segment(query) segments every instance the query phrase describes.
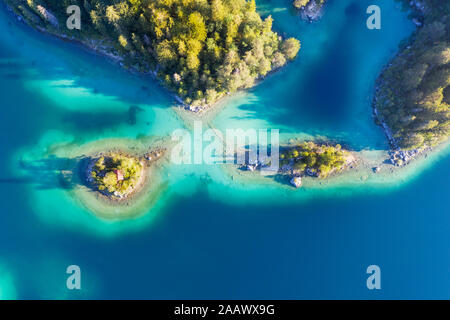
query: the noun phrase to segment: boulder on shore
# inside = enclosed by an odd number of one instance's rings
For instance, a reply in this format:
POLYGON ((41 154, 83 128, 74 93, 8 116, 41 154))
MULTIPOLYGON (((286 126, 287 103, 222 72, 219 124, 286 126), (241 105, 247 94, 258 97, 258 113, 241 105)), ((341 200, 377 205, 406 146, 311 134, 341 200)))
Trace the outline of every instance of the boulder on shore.
POLYGON ((301 8, 301 16, 303 20, 308 20, 306 21, 314 22, 320 19, 322 15, 323 2, 322 4, 315 3, 317 2, 313 0, 314 1, 309 1, 309 3, 305 6, 301 8))
POLYGON ((291 178, 290 182, 293 186, 297 188, 301 187, 302 183, 302 180, 300 176, 294 176, 296 177, 292 177, 292 180, 291 178))

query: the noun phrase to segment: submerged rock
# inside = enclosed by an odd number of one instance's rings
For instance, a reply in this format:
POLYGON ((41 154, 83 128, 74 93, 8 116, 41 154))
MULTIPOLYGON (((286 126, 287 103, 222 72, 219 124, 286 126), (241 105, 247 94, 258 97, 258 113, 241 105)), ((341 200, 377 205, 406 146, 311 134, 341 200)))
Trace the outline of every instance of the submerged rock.
POLYGON ((306 174, 312 177, 318 177, 318 173, 317 172, 312 170, 313 169, 307 168, 306 170, 306 174))
POLYGON ((137 122, 137 114, 142 111, 144 111, 145 110, 137 106, 133 105, 134 106, 130 106, 128 112, 128 124, 133 125, 135 125, 137 122))
POLYGON ((313 1, 309 1, 309 3, 305 6, 301 8, 301 16, 303 20, 308 20, 306 21, 314 22, 318 20, 322 17, 323 10, 322 10, 324 3, 318 3, 314 0, 313 1))
POLYGON ((422 22, 417 19, 418 18, 413 18, 412 20, 414 24, 418 27, 421 27, 422 26, 422 22))
POLYGON ((389 154, 390 158, 389 159, 390 163, 391 163, 396 166, 402 166, 407 164, 416 157, 423 152, 431 149, 428 147, 424 148, 408 150, 401 150, 391 151, 389 154))
POLYGON ((423 1, 415 0, 411 0, 409 4, 415 9, 423 13, 426 9, 425 4, 424 5, 423 1))

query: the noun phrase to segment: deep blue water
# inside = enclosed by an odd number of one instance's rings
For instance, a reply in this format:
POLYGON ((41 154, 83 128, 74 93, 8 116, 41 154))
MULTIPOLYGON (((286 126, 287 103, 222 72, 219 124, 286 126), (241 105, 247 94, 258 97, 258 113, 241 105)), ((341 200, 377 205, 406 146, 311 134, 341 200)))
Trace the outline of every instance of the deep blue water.
MULTIPOLYGON (((449 162, 448 158, 425 172, 417 180, 395 192, 384 195, 371 195, 338 200, 328 199, 303 205, 234 207, 208 200, 204 192, 199 192, 188 198, 175 199, 154 225, 143 232, 131 234, 108 240, 87 237, 46 227, 36 220, 27 207, 21 205, 20 188, 9 185, 8 192, 2 185, 2 191, 11 201, 2 204, 1 224, 3 228, 1 235, 1 256, 12 265, 20 298, 54 297, 65 281, 64 269, 67 265, 77 262, 83 270, 83 284, 87 297, 104 298, 202 299, 250 298, 260 299, 333 298, 391 298, 396 299, 449 298, 449 249, 448 188, 439 187, 448 184, 449 162), (370 291, 365 287, 367 265, 378 264, 382 271, 382 290, 370 291), (42 266, 42 259, 49 263, 42 266)), ((71 293, 65 296, 77 298, 79 294, 71 293)))
MULTIPOLYGON (((150 94, 135 85, 143 80, 133 77, 100 58, 32 31, 8 18, 1 7, 1 23, 11 31, 0 36, 0 88, 2 96, 0 111, 0 195, 0 290, 5 283, 1 272, 11 277, 18 299, 59 298, 242 299, 354 298, 361 299, 450 298, 449 188, 450 158, 443 156, 408 183, 385 192, 379 190, 351 196, 317 195, 312 201, 271 205, 265 202, 260 205, 227 203, 211 198, 205 185, 187 196, 174 195, 151 224, 139 231, 128 231, 117 235, 105 236, 42 219, 42 215, 53 216, 54 208, 42 206, 41 197, 50 197, 53 193, 35 196, 29 191, 40 187, 14 173, 17 150, 28 150, 39 143, 48 130, 59 130, 80 140, 111 135, 108 130, 135 135, 146 133, 146 121, 152 121, 170 105, 169 95, 155 83, 145 82, 150 94), (30 89, 29 80, 57 80, 75 78, 78 85, 112 96, 126 107, 113 111, 94 105, 85 109, 65 109, 49 96, 30 89), (80 265, 82 272, 82 291, 67 291, 65 268, 71 264, 80 265), (381 266, 381 291, 366 289, 366 267, 372 264, 381 266), (127 128, 127 109, 129 104, 147 103, 153 107, 138 116, 138 126, 127 128), (117 90, 119 86, 136 87, 136 91, 117 90)), ((238 110, 260 108, 259 117, 290 129, 339 135, 356 147, 385 147, 384 136, 371 121, 366 105, 362 104, 379 69, 395 51, 396 44, 413 30, 402 13, 386 14, 386 26, 399 26, 385 31, 386 38, 357 28, 362 22, 367 1, 335 1, 318 24, 307 26, 289 11, 271 11, 276 20, 274 27, 292 36, 303 35, 304 56, 251 91, 259 104, 239 103, 238 110), (270 105, 278 107, 279 113, 270 112, 270 105), (313 46, 315 39, 324 44, 313 46), (317 37, 325 32, 326 40, 317 37), (368 42, 357 41, 368 37, 368 42)), ((262 8, 268 10, 289 5, 289 1, 261 1, 262 8)), ((70 207, 59 206, 59 212, 71 215, 70 207)), ((39 82, 42 91, 51 91, 51 87, 39 82)), ((396 12, 388 0, 379 2, 396 12)), ((152 122, 152 131, 163 130, 152 122)))

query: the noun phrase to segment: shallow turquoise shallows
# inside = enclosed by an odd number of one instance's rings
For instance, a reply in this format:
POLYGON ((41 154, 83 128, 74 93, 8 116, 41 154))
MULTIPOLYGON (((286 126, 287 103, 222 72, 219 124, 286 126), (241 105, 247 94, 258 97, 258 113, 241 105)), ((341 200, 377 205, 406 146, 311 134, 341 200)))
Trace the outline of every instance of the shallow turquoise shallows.
MULTIPOLYGON (((150 212, 130 221, 105 222, 83 208, 71 194, 54 181, 53 168, 29 165, 41 160, 57 145, 63 143, 80 144, 106 138, 137 138, 145 136, 168 136, 176 129, 190 126, 172 109, 173 99, 169 93, 148 76, 133 75, 104 58, 71 44, 34 31, 14 18, 4 7, 0 5, 0 147, 0 299, 59 299, 102 298, 204 299, 391 298, 450 298, 450 244, 449 193, 450 160, 447 150, 436 153, 423 164, 411 166, 407 174, 383 182, 372 178, 360 184, 343 181, 336 185, 295 190, 275 183, 241 185, 229 177, 222 167, 215 165, 169 165, 163 173, 168 183, 167 190, 150 212), (80 266, 82 274, 82 290, 69 291, 66 287, 66 267, 73 264, 80 266), (381 290, 367 290, 368 265, 378 265, 381 269, 381 290), (134 124, 129 117, 129 106, 141 107, 134 124)), ((296 60, 249 91, 236 94, 220 103, 223 107, 210 124, 218 129, 237 128, 280 129, 281 137, 331 137, 355 150, 386 150, 388 146, 381 130, 373 123, 370 101, 375 79, 382 68, 397 51, 399 44, 411 35, 415 27, 397 2, 389 0, 333 0, 327 5, 324 17, 316 24, 303 23, 291 8, 290 0, 256 1, 261 14, 275 17, 274 27, 281 35, 298 37, 302 43, 301 53, 296 60), (366 29, 366 7, 377 3, 382 9, 382 30, 366 29)))

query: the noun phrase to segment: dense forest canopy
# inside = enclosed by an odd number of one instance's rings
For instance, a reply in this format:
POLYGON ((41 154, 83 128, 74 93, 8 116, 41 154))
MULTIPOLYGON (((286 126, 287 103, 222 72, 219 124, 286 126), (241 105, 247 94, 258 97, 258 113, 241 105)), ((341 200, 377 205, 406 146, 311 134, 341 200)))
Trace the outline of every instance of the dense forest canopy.
POLYGON ((298 145, 290 147, 283 151, 280 156, 282 165, 291 165, 296 173, 302 175, 306 173, 312 175, 322 178, 324 178, 334 172, 342 170, 347 165, 347 160, 351 158, 351 154, 347 151, 342 149, 339 144, 335 145, 317 144, 313 142, 304 142, 298 145))
MULTIPOLYGON (((419 1, 417 9, 420 13, 416 13, 416 22, 423 23, 414 34, 411 41, 391 63, 384 71, 378 82, 379 87, 376 96, 375 105, 380 115, 380 119, 389 126, 396 144, 403 149, 410 149, 435 145, 447 139, 450 127, 450 5, 450 1, 429 0, 425 1, 419 1)), ((411 3, 402 0, 407 6, 411 3)))
POLYGON ((30 23, 44 27, 49 30, 84 39, 106 39, 121 55, 126 57, 125 63, 144 71, 155 70, 159 78, 189 104, 195 105, 214 102, 226 93, 253 86, 257 78, 265 76, 269 72, 282 66, 288 61, 295 58, 300 48, 300 42, 293 38, 284 40, 272 30, 272 20, 270 16, 263 20, 256 11, 255 0, 86 0, 4 0, 9 4, 30 23), (65 23, 68 16, 65 11, 69 5, 77 5, 81 8, 82 24, 81 30, 66 30, 65 23))
POLYGON ((96 159, 89 174, 91 174, 89 178, 94 184, 99 191, 120 196, 130 193, 137 185, 143 174, 143 166, 137 158, 114 153, 103 156, 96 159))

